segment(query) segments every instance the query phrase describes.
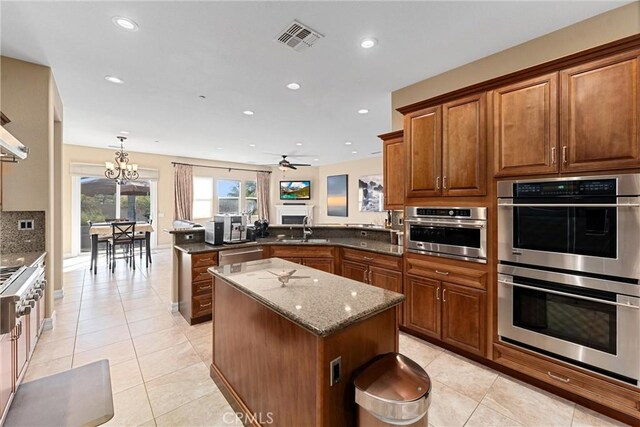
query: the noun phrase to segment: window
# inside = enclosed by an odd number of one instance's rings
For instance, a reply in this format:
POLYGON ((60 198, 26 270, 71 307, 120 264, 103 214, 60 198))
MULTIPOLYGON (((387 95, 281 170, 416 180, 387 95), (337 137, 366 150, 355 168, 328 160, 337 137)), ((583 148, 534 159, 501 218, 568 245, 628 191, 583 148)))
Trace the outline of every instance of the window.
POLYGON ((213 186, 213 177, 193 177, 193 219, 212 218, 213 186))
POLYGON ((241 182, 237 180, 221 179, 217 181, 218 209, 218 213, 224 214, 226 213, 235 214, 240 213, 240 190, 241 182))
POLYGON ((256 181, 245 181, 245 200, 244 209, 248 214, 253 216, 258 214, 257 186, 256 181))

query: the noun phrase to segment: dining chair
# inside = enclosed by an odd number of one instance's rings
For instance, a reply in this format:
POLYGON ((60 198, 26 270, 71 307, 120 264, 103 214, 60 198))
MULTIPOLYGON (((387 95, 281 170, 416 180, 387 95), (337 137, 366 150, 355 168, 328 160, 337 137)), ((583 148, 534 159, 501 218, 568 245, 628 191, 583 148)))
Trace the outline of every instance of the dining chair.
MULTIPOLYGON (((95 255, 92 249, 91 254, 90 270, 94 268, 94 275, 97 271, 94 264, 97 264, 97 259, 99 255, 100 244, 104 242, 104 249, 105 257, 107 261, 107 265, 109 265, 109 261, 107 256, 108 248, 108 241, 110 240, 110 236, 106 235, 98 235, 97 240, 97 246, 95 255)), ((88 220, 87 222, 89 226, 89 231, 93 225, 94 225, 92 221, 88 220)), ((92 237, 90 233, 90 240, 92 237)))
MULTIPOLYGON (((145 248, 146 258, 146 266, 148 267, 149 264, 152 263, 150 250, 147 254, 146 247, 146 232, 142 232, 138 231, 135 235, 134 239, 139 242, 140 260, 142 259, 143 246, 145 248)), ((149 219, 148 224, 152 226, 152 219, 149 219)))
POLYGON ((112 273, 115 272, 116 259, 125 259, 127 263, 132 265, 133 270, 135 270, 135 258, 134 254, 135 240, 135 222, 111 222, 112 234, 108 244, 108 256, 111 263, 111 269, 112 273), (122 256, 117 256, 117 250, 120 246, 122 250, 122 256))

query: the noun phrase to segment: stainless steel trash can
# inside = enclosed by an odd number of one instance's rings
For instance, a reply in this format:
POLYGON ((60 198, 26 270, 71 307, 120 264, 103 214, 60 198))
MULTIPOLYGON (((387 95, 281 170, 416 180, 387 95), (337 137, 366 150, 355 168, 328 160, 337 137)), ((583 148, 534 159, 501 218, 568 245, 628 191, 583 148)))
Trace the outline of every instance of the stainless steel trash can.
POLYGON ((431 386, 430 379, 425 370, 412 360, 400 354, 394 353, 389 353, 376 360, 364 369, 354 380, 356 390, 355 399, 358 406, 358 427, 373 427, 395 425, 418 427, 428 427, 428 419, 427 414, 431 398, 431 386))

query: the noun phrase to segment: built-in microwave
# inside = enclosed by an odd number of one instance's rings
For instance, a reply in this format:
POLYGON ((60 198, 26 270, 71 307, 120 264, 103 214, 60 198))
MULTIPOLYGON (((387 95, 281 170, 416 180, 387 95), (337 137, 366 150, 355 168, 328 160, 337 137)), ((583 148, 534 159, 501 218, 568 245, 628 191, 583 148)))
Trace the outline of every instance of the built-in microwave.
POLYGON ((476 262, 486 263, 487 251, 487 209, 483 207, 407 207, 405 220, 407 240, 407 250, 411 252, 476 262))
POLYGON ((635 280, 640 278, 640 173, 627 175, 580 177, 498 182, 498 257, 501 263, 511 263, 574 271, 635 280))

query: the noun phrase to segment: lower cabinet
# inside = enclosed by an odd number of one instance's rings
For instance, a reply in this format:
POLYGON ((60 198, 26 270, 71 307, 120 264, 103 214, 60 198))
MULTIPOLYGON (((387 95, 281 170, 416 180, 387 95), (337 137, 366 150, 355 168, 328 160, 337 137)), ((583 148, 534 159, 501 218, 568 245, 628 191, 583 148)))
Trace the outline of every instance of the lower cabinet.
POLYGON ((342 276, 347 278, 365 283, 367 283, 368 275, 368 266, 364 264, 348 261, 342 261, 342 276))
POLYGON ((314 246, 306 245, 302 246, 296 245, 274 245, 269 248, 269 257, 276 257, 312 268, 331 273, 335 273, 335 248, 327 246, 314 246))
POLYGON ((441 325, 440 282, 434 280, 423 278, 417 278, 408 276, 405 281, 406 298, 405 307, 405 325, 417 331, 429 336, 439 339, 441 338, 441 325))
POLYGON ((470 288, 449 283, 442 283, 442 296, 441 300, 442 324, 441 333, 443 341, 463 349, 469 352, 484 355, 486 334, 485 319, 485 292, 470 288))
POLYGON ((179 252, 179 310, 182 315, 190 324, 194 324, 210 320, 212 319, 213 278, 207 271, 209 267, 217 265, 217 251, 194 254, 179 252))
POLYGON ((303 258, 301 263, 305 266, 316 269, 324 271, 330 273, 334 273, 334 262, 333 258, 303 258))
POLYGON ((381 255, 363 251, 348 249, 344 249, 341 275, 345 277, 365 283, 384 289, 400 293, 402 293, 402 275, 401 258, 381 255))

